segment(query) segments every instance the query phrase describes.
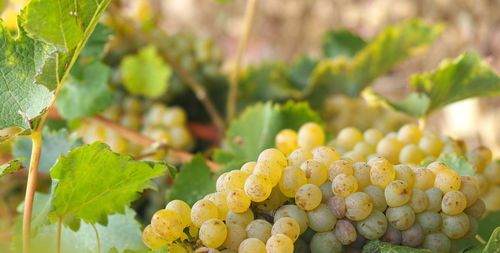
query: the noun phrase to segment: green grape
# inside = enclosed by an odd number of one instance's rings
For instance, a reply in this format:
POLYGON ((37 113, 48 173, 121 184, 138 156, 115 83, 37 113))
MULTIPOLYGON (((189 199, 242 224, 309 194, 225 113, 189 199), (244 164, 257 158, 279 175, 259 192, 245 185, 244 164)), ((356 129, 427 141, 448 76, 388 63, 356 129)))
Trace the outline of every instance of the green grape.
POLYGON ((302 166, 300 165, 307 160, 313 159, 313 156, 310 150, 303 148, 298 148, 300 149, 296 149, 292 152, 290 154, 288 157, 288 164, 291 166, 298 167, 302 166))
POLYGON ((260 219, 256 219, 251 222, 247 225, 245 230, 246 230, 248 238, 255 238, 260 240, 265 243, 271 237, 272 225, 268 222, 264 220, 260 219))
POLYGON ((374 145, 370 144, 366 142, 363 141, 361 142, 356 143, 353 149, 353 151, 359 154, 364 157, 368 157, 367 156, 376 152, 374 145))
POLYGON ((187 227, 191 225, 191 219, 190 217, 191 209, 187 203, 181 200, 172 200, 166 205, 165 209, 173 211, 177 213, 181 216, 182 220, 182 223, 183 227, 187 227))
POLYGON ((283 167, 285 167, 289 164, 285 156, 280 150, 274 148, 270 148, 261 152, 258 157, 257 162, 257 163, 265 161, 271 161, 276 162, 283 167))
POLYGON ((267 253, 293 253, 294 248, 294 244, 292 240, 287 236, 283 234, 275 234, 270 237, 266 243, 266 247, 267 253))
POLYGON ((415 214, 412 208, 407 205, 404 205, 404 206, 389 208, 386 211, 386 215, 387 219, 393 227, 400 230, 404 230, 408 229, 414 224, 415 220, 415 214))
POLYGON ((196 253, 222 253, 218 250, 213 248, 203 247, 201 247, 197 249, 193 252, 196 253))
POLYGON ((485 169, 487 165, 491 162, 492 158, 492 153, 490 149, 484 146, 480 146, 472 150, 467 153, 467 158, 468 162, 472 165, 473 168, 476 173, 482 173, 485 169))
POLYGON ((410 247, 415 248, 419 246, 423 243, 425 235, 421 227, 417 222, 413 226, 408 229, 401 232, 402 236, 402 245, 410 247))
POLYGON ((320 186, 320 189, 322 193, 322 203, 326 203, 330 198, 334 196, 332 190, 332 183, 329 181, 326 182, 320 186))
POLYGON ((421 227, 424 233, 427 234, 434 233, 439 231, 442 223, 442 219, 440 214, 437 212, 430 211, 426 211, 416 215, 416 221, 421 227))
POLYGON ((390 137, 386 136, 377 144, 376 149, 377 154, 378 154, 386 158, 392 163, 397 164, 399 161, 399 154, 404 144, 398 140, 394 137, 390 137))
POLYGON ((227 235, 223 245, 225 248, 236 251, 241 243, 241 242, 247 238, 247 234, 244 228, 240 227, 242 226, 231 224, 233 225, 227 225, 227 235))
POLYGON ((353 174, 356 178, 358 182, 358 189, 362 189, 366 187, 371 184, 370 177, 370 172, 371 168, 367 163, 363 162, 358 162, 353 164, 353 174))
POLYGON ((441 205, 443 194, 441 190, 433 187, 425 191, 428 201, 428 206, 426 210, 428 211, 439 212, 441 209, 441 205))
POLYGON ((426 249, 434 251, 446 253, 450 252, 451 248, 451 242, 449 238, 444 234, 439 232, 437 233, 429 234, 425 236, 422 246, 425 250, 426 249))
POLYGON ((348 245, 355 241, 357 236, 356 230, 352 223, 346 220, 338 220, 333 231, 336 238, 344 245, 348 245))
POLYGON ((345 199, 338 196, 334 196, 330 198, 329 198, 326 203, 327 206, 332 213, 337 219, 341 219, 345 217, 346 211, 345 199))
POLYGON ((363 140, 363 136, 361 132, 357 128, 353 127, 349 127, 342 129, 339 133, 336 140, 336 145, 338 146, 342 149, 347 151, 352 149, 356 143, 360 142, 363 140))
POLYGON ((410 206, 416 214, 423 212, 428 208, 428 199, 426 193, 421 190, 417 189, 413 189, 409 203, 410 206))
POLYGON ((475 183, 474 182, 469 180, 465 180, 465 177, 461 177, 461 181, 460 192, 463 193, 466 199, 467 206, 469 206, 473 204, 479 197, 479 190, 475 183))
POLYGON ((299 148, 297 142, 297 132, 291 129, 284 129, 279 132, 278 133, 275 138, 275 144, 278 149, 286 155, 290 154, 295 150, 299 148))
POLYGON ((428 165, 427 164, 427 169, 431 171, 436 175, 440 172, 443 171, 447 171, 451 169, 445 164, 446 163, 439 161, 435 161, 437 162, 433 162, 428 165))
POLYGON ((380 238, 381 241, 390 243, 394 245, 400 245, 402 240, 402 235, 401 231, 388 224, 385 234, 380 238))
POLYGON ((402 127, 398 130, 397 136, 398 140, 404 143, 411 144, 418 144, 419 141, 422 136, 422 132, 420 130, 417 125, 411 124, 407 124, 402 127))
POLYGON ((469 229, 462 239, 465 240, 473 239, 477 235, 479 226, 477 219, 469 215, 467 215, 469 220, 469 229))
POLYGON ((186 124, 187 118, 186 114, 182 108, 180 107, 170 107, 163 113, 162 120, 163 125, 168 127, 177 126, 182 126, 186 124))
POLYGON ((378 187, 373 185, 369 185, 363 189, 363 192, 369 195, 372 200, 373 204, 373 208, 376 210, 383 212, 387 209, 387 203, 385 197, 384 190, 378 187))
POLYGON ((383 136, 382 132, 376 129, 371 128, 364 131, 363 136, 364 141, 370 144, 375 146, 383 137, 383 136))
POLYGON ((382 160, 372 163, 371 165, 370 176, 370 180, 372 184, 379 187, 383 189, 391 182, 395 179, 396 173, 394 167, 391 163, 386 160, 382 160))
POLYGON ((320 146, 324 144, 324 140, 325 138, 323 128, 319 125, 315 123, 307 123, 303 125, 302 125, 298 132, 297 138, 297 142, 299 146, 299 147, 304 148, 310 150, 316 147, 320 146))
POLYGON ((409 164, 413 164, 417 165, 421 163, 421 161, 425 158, 425 154, 424 153, 419 147, 414 144, 406 144, 401 150, 399 154, 399 161, 402 163, 409 164))
POLYGON ((357 192, 350 195, 345 199, 346 209, 346 214, 345 216, 351 220, 355 221, 359 221, 364 219, 369 216, 373 209, 373 203, 371 197, 367 194, 363 192, 357 192))
POLYGON ((228 209, 234 211, 232 212, 240 213, 245 212, 250 206, 251 202, 250 198, 246 195, 244 191, 239 189, 235 189, 228 192, 226 199, 226 201, 228 209))
POLYGON ((300 227, 301 234, 305 232, 308 227, 308 220, 306 212, 295 205, 284 205, 277 210, 274 216, 274 220, 278 220, 283 217, 289 217, 297 221, 300 227))
POLYGON ((313 184, 317 186, 321 186, 323 183, 327 181, 328 177, 328 170, 326 166, 322 163, 318 161, 314 160, 308 160, 301 164, 301 169, 304 171, 309 184, 313 184))
POLYGON ((308 244, 303 240, 299 238, 299 239, 296 240, 294 244, 294 253, 310 253, 310 249, 308 244))
POLYGON ((165 240, 170 242, 175 240, 180 237, 184 229, 183 224, 183 220, 179 214, 171 210, 161 209, 154 214, 151 220, 151 227, 155 233, 156 233, 160 236, 165 240))
POLYGON ((467 215, 463 213, 461 213, 457 215, 447 215, 443 213, 441 213, 442 218, 442 222, 441 231, 445 234, 451 239, 459 239, 463 237, 468 231, 470 227, 469 219, 467 215))
POLYGON ((455 171, 451 170, 447 170, 445 171, 443 170, 436 175, 434 183, 434 187, 438 188, 444 193, 446 193, 450 191, 457 191, 459 190, 461 185, 461 181, 459 176, 455 171))
POLYGON ((227 236, 228 230, 225 224, 221 220, 217 219, 211 219, 204 222, 200 228, 199 233, 199 237, 203 244, 207 247, 213 248, 217 248, 222 245, 225 241, 227 236))
POLYGON ((313 156, 313 159, 322 163, 328 168, 333 162, 340 159, 340 155, 337 152, 337 151, 330 147, 326 146, 321 146, 314 148, 311 152, 313 156))
POLYGON ((414 188, 419 189, 423 191, 425 191, 430 188, 434 187, 435 177, 434 173, 426 168, 415 168, 413 170, 415 177, 414 188))
POLYGON ((389 207, 398 207, 404 205, 409 202, 409 201, 411 197, 411 190, 408 186, 406 182, 399 180, 394 180, 386 187, 384 192, 385 198, 389 207))
POLYGON ((317 232, 324 232, 331 231, 334 227, 337 221, 336 218, 333 214, 325 204, 321 204, 316 208, 307 212, 307 215, 309 223, 309 227, 313 230, 317 232))
POLYGON ((265 200, 256 204, 255 206, 259 209, 265 211, 271 211, 276 209, 280 207, 283 203, 287 201, 288 199, 287 197, 283 195, 279 189, 279 187, 275 187, 272 191, 268 198, 265 200))
POLYGON ((171 242, 162 238, 162 236, 161 236, 154 231, 151 225, 147 225, 149 226, 146 226, 142 233, 142 239, 145 245, 151 249, 154 250, 159 248, 171 242))
POLYGON ((320 190, 319 187, 313 184, 305 184, 299 188, 295 196, 295 202, 298 207, 306 211, 311 210, 317 207, 321 202, 322 195, 320 190))
POLYGON ((465 213, 479 220, 480 219, 483 217, 486 211, 486 207, 484 201, 480 199, 477 199, 475 202, 464 210, 465 213))
POLYGON ((354 176, 350 175, 342 174, 338 174, 335 178, 332 183, 332 190, 335 195, 338 196, 345 198, 358 190, 358 183, 356 178, 354 176))
POLYGON ((489 164, 484 171, 483 174, 490 183, 495 184, 500 184, 500 162, 496 161, 490 163, 489 164))
POLYGON ((224 220, 229 209, 227 205, 227 192, 216 192, 207 195, 203 198, 209 200, 213 203, 214 203, 217 208, 218 217, 217 218, 224 220))
POLYGON ((439 156, 444 145, 442 141, 441 141, 439 137, 429 132, 425 132, 418 144, 419 148, 424 152, 426 156, 435 156, 435 157, 439 156))
POLYGON ((232 211, 228 211, 227 215, 226 216, 226 224, 229 225, 233 224, 238 225, 242 227, 246 227, 249 223, 253 221, 254 217, 254 216, 253 212, 249 209, 248 210, 242 213, 236 213, 232 211))
POLYGON ((343 160, 336 160, 338 161, 334 161, 328 169, 328 177, 330 181, 333 181, 337 175, 342 174, 351 175, 355 174, 354 173, 353 163, 351 161, 343 160))
POLYGON ((367 239, 372 240, 378 239, 384 235, 386 231, 387 227, 387 220, 385 216, 382 212, 375 210, 366 218, 362 220, 357 222, 356 227, 358 232, 367 239))
POLYGON ((271 235, 283 234, 287 236, 293 241, 297 240, 298 237, 300 233, 300 226, 297 221, 289 217, 283 217, 275 221, 274 225, 272 227, 271 235))
POLYGON ((307 184, 307 180, 305 172, 297 167, 289 166, 284 169, 279 184, 279 188, 282 193, 287 197, 292 198, 290 197, 295 197, 295 195, 297 191, 302 185, 307 184))
POLYGON ((245 172, 249 175, 252 174, 257 163, 252 161, 253 162, 248 162, 242 165, 242 168, 241 166, 240 170, 245 172))
POLYGON ((269 178, 273 187, 278 184, 282 174, 283 170, 284 167, 280 165, 280 163, 273 161, 267 160, 263 160, 265 161, 258 161, 254 169, 253 174, 256 175, 261 175, 265 176, 269 178))
POLYGON ((333 232, 324 232, 320 233, 316 233, 313 237, 310 244, 311 252, 312 253, 340 253, 342 250, 342 245, 339 241, 335 236, 333 232))
POLYGON ((191 218, 192 222, 195 226, 200 227, 204 222, 208 220, 217 218, 219 217, 218 210, 217 206, 211 201, 207 199, 203 199, 198 201, 192 206, 191 213, 191 218))
POLYGON ((252 201, 256 202, 260 202, 264 201, 267 197, 269 197, 272 191, 273 186, 271 180, 266 176, 253 174, 249 176, 245 182, 244 186, 244 190, 247 195, 252 201))
POLYGON ((342 157, 343 159, 351 161, 353 163, 357 162, 361 162, 365 160, 365 157, 360 153, 356 151, 348 151, 350 152, 346 152, 342 157))
POLYGON ((267 253, 266 250, 266 245, 262 241, 255 238, 248 238, 241 242, 241 244, 239 246, 238 252, 241 253, 267 253))

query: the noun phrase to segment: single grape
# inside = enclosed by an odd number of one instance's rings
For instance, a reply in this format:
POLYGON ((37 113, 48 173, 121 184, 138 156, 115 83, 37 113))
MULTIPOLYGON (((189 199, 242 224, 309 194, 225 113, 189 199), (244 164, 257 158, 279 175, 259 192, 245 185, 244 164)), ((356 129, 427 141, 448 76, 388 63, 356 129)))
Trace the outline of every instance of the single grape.
POLYGON ((413 170, 415 177, 414 188, 424 191, 432 187, 434 187, 435 177, 434 173, 426 168, 415 168, 413 170))
POLYGON ((367 156, 376 152, 375 147, 375 146, 364 141, 360 142, 359 142, 354 145, 353 151, 359 154, 364 157, 368 157, 367 156))
POLYGON ((324 232, 331 231, 334 227, 337 221, 336 217, 333 214, 326 205, 322 203, 316 208, 312 210, 307 212, 307 215, 309 223, 309 227, 313 230, 317 232, 324 232))
POLYGON ((420 130, 417 125, 411 124, 407 124, 402 127, 398 130, 397 136, 398 140, 404 143, 411 144, 418 144, 419 141, 422 136, 422 132, 420 130))
POLYGON ((257 161, 257 163, 264 161, 271 161, 276 162, 282 166, 282 167, 286 167, 288 164, 288 162, 284 154, 279 150, 274 148, 270 148, 262 151, 259 155, 257 161))
POLYGON ((330 198, 334 196, 332 190, 332 182, 328 181, 327 181, 319 187, 322 193, 322 203, 326 203, 330 198))
POLYGON ((218 250, 213 248, 203 247, 201 247, 197 249, 193 252, 196 253, 222 253, 218 250))
POLYGON ((284 205, 277 210, 274 216, 274 220, 278 220, 283 217, 289 217, 293 219, 298 222, 301 230, 301 234, 305 232, 308 227, 308 220, 306 212, 295 205, 284 205))
POLYGON ((351 150, 354 146, 357 143, 362 141, 363 140, 363 136, 361 132, 357 128, 353 127, 346 127, 340 131, 335 141, 337 146, 344 150, 351 150))
POLYGON ((353 151, 346 152, 342 157, 342 159, 351 161, 353 163, 357 162, 361 162, 365 161, 365 156, 362 154, 358 152, 353 150, 353 151))
POLYGON ((242 165, 242 168, 241 166, 240 170, 246 172, 248 175, 252 174, 257 163, 252 161, 253 162, 248 162, 242 165))
POLYGON ((358 188, 358 184, 357 180, 354 176, 345 174, 338 174, 332 182, 331 189, 333 193, 337 196, 339 196, 345 198, 355 192, 356 192, 358 188))
POLYGON ((396 176, 395 179, 404 181, 405 182, 406 182, 409 188, 413 188, 415 181, 415 174, 410 166, 402 164, 398 164, 400 165, 395 165, 394 168, 396 172, 396 176))
POLYGON ((295 197, 295 195, 297 191, 302 185, 307 184, 307 180, 305 172, 297 167, 289 166, 284 169, 283 174, 281 178, 279 183, 279 187, 282 193, 287 197, 292 198, 290 197, 295 197))
POLYGON ((324 144, 324 140, 325 138, 323 128, 319 125, 315 123, 307 123, 303 125, 302 125, 298 132, 297 141, 299 147, 311 150, 312 149, 316 147, 320 146, 324 144))
POLYGON ((446 165, 446 163, 439 161, 438 161, 430 163, 427 167, 427 169, 431 171, 436 175, 442 171, 447 171, 451 169, 446 165))
POLYGON ((383 137, 383 136, 382 132, 376 129, 370 128, 372 129, 367 129, 363 134, 363 139, 368 143, 375 146, 383 137))
POLYGON ((171 210, 161 209, 154 214, 151 220, 151 227, 155 233, 156 233, 160 236, 165 240, 170 242, 175 240, 180 237, 184 228, 183 223, 182 217, 177 213, 171 210))
POLYGON ((223 245, 225 248, 230 249, 235 251, 238 250, 239 246, 243 240, 247 239, 247 234, 244 228, 240 227, 242 226, 231 224, 233 225, 227 225, 227 235, 223 245))
POLYGON ((373 209, 373 203, 371 197, 367 194, 363 192, 357 192, 350 195, 345 199, 346 209, 346 217, 354 221, 359 221, 364 219, 369 216, 373 209))
POLYGON ((299 188, 295 196, 295 202, 298 207, 304 210, 311 210, 317 207, 321 202, 322 195, 320 190, 319 187, 313 184, 305 184, 299 188))
MULTIPOLYGON (((251 175, 241 170, 234 170, 229 172, 225 178, 226 186, 224 189, 227 190, 239 189, 243 189, 247 178, 251 175)), ((258 166, 257 164, 256 167, 258 166)))
POLYGON ((321 146, 314 148, 311 152, 313 156, 313 159, 322 163, 328 168, 333 162, 340 159, 340 157, 336 150, 328 146, 321 146))
POLYGON ((278 149, 282 152, 287 155, 298 148, 299 148, 297 142, 297 132, 291 129, 283 129, 276 135, 275 140, 275 144, 278 149))
POLYGON ((409 228, 414 224, 415 220, 415 213, 414 213, 412 208, 407 205, 406 205, 398 207, 390 208, 389 207, 386 211, 386 216, 391 225, 397 229, 401 230, 405 230, 409 228))
POLYGON ((428 205, 427 210, 430 211, 439 212, 441 209, 441 205, 443 194, 441 190, 433 187, 425 191, 428 201, 428 205))
POLYGON ((245 229, 247 233, 248 238, 255 238, 260 240, 265 243, 271 237, 272 225, 268 222, 264 220, 260 219, 256 219, 248 224, 245 229))
POLYGON ((307 160, 313 159, 313 156, 310 150, 302 148, 298 148, 300 149, 295 149, 288 157, 288 162, 289 166, 291 166, 300 167, 303 162, 307 160))
POLYGON ((433 156, 438 157, 444 145, 442 141, 441 141, 439 137, 429 132, 426 132, 422 137, 419 142, 418 145, 420 149, 424 152, 426 156, 433 156))
POLYGON ((191 209, 187 203, 181 200, 175 200, 171 201, 167 204, 165 209, 173 211, 177 213, 181 216, 182 220, 182 223, 183 227, 187 227, 192 224, 191 223, 190 212, 191 214, 191 209))
POLYGON ((466 214, 462 213, 461 213, 457 215, 448 215, 441 213, 442 218, 442 222, 441 231, 445 234, 451 239, 459 239, 463 237, 468 231, 470 227, 469 219, 466 214))
POLYGON ((450 215, 456 215, 462 213, 465 208, 466 208, 467 202, 465 195, 462 192, 458 191, 450 191, 446 193, 445 193, 442 200, 441 205, 441 209, 443 213, 450 215))
POLYGON ((254 216, 253 212, 249 209, 243 213, 236 213, 232 211, 228 211, 226 218, 226 224, 229 225, 234 224, 238 225, 242 227, 246 227, 248 224, 254 220, 254 216))
POLYGON ((161 236, 155 232, 154 231, 151 225, 147 225, 149 226, 146 226, 142 233, 142 239, 145 245, 151 249, 154 250, 159 248, 171 242, 162 238, 162 236, 161 236))
POLYGON ((399 180, 394 180, 386 187, 384 192, 385 198, 389 207, 397 207, 407 204, 410 199, 411 195, 411 191, 406 182, 399 180))
POLYGON ((400 245, 402 240, 402 235, 401 231, 388 224, 387 229, 385 233, 380 239, 381 241, 390 243, 394 245, 400 245))
POLYGON ((287 201, 288 199, 287 197, 283 195, 279 189, 279 187, 275 187, 267 199, 261 202, 257 203, 255 203, 255 206, 259 209, 265 211, 269 211, 274 210, 280 207, 283 203, 287 201))
POLYGON ((492 153, 490 149, 484 146, 480 146, 472 150, 467 153, 467 158, 468 162, 472 165, 473 168, 476 173, 482 173, 485 169, 487 165, 491 162, 492 158, 492 153))
POLYGON ((382 212, 378 211, 373 211, 368 217, 362 220, 357 222, 356 226, 357 230, 361 235, 370 240, 374 240, 380 238, 385 234, 387 227, 387 220, 385 216, 382 212))
POLYGON ((468 180, 464 180, 463 176, 461 181, 460 192, 463 193, 466 199, 467 207, 473 204, 479 197, 479 190, 475 183, 473 183, 473 181, 468 180))
POLYGON ((410 247, 415 248, 419 246, 423 243, 425 235, 421 227, 417 222, 413 226, 406 230, 402 231, 401 230, 402 238, 402 245, 410 247))
POLYGON ((204 222, 200 228, 199 233, 199 237, 202 242, 204 246, 212 248, 217 248, 222 245, 225 241, 227 236, 228 231, 226 226, 222 220, 216 219, 211 219, 204 222))
POLYGON ((363 189, 363 192, 369 195, 371 198, 373 202, 373 208, 376 210, 383 212, 387 209, 387 203, 385 197, 384 190, 378 187, 373 185, 369 185, 363 189))
POLYGON ((496 161, 492 161, 494 162, 489 163, 485 170, 484 170, 483 174, 490 183, 495 184, 500 184, 500 162, 496 161))
POLYGON ((386 158, 392 163, 397 164, 395 163, 399 163, 399 154, 404 144, 395 138, 386 136, 378 143, 376 148, 377 154, 378 154, 386 158))
POLYGON ((227 177, 229 173, 227 172, 225 172, 218 177, 216 181, 216 191, 219 192, 223 192, 228 190, 226 180, 227 182, 227 177))
POLYGON ((477 219, 469 215, 467 215, 469 220, 469 229, 462 239, 467 240, 475 238, 475 237, 477 234, 479 226, 477 219))
POLYGON ((336 226, 335 224, 334 233, 335 237, 344 245, 348 245, 355 241, 357 236, 357 233, 355 228, 352 223, 346 220, 338 220, 336 226))
POLYGON ((450 252, 451 248, 451 242, 449 238, 444 234, 439 232, 437 233, 429 234, 425 236, 422 246, 425 249, 446 253, 450 252))
POLYGON ((420 213, 424 211, 428 208, 428 199, 426 193, 421 190, 417 189, 413 189, 411 197, 409 203, 410 206, 416 214, 420 213))
POLYGON ((427 234, 434 233, 439 231, 442 223, 442 219, 440 214, 437 212, 429 211, 425 211, 425 212, 417 214, 416 217, 416 221, 421 227, 424 233, 427 234))
POLYGON ((341 219, 345 217, 346 211, 345 199, 338 196, 334 196, 328 199, 326 204, 329 209, 332 213, 337 219, 341 219))
POLYGON ((363 162, 358 162, 354 164, 353 165, 353 174, 356 178, 358 182, 358 189, 362 189, 371 184, 370 177, 370 172, 371 168, 367 163, 363 162))
POLYGON ((327 181, 328 177, 328 170, 326 166, 322 163, 315 160, 308 160, 301 164, 301 169, 304 171, 309 184, 313 184, 319 187, 320 186, 325 182, 327 181))
POLYGON ((162 117, 162 123, 163 125, 168 127, 175 126, 181 126, 186 124, 187 118, 185 111, 180 107, 169 107, 164 113, 162 117))
POLYGON ((354 171, 352 162, 345 160, 337 160, 332 163, 328 169, 328 177, 330 181, 333 181, 336 176, 340 174, 353 175, 354 171))
POLYGON ((294 247, 293 241, 287 236, 282 234, 275 234, 270 237, 266 243, 266 247, 267 253, 293 253, 294 247))
POLYGON ((298 237, 300 233, 300 226, 297 221, 289 217, 282 217, 276 221, 272 227, 271 235, 283 234, 287 236, 293 241, 297 240, 298 237))
POLYGON ((446 193, 450 191, 458 191, 460 188, 461 184, 461 180, 459 176, 455 171, 451 170, 443 170, 436 175, 434 183, 434 187, 438 188, 444 193, 446 193))
POLYGON ((253 174, 249 176, 245 182, 244 186, 244 190, 247 195, 252 201, 257 202, 261 202, 265 200, 271 194, 272 188, 272 183, 270 179, 266 176, 257 174, 253 174))
POLYGON ((247 211, 250 206, 251 202, 250 198, 246 195, 244 191, 240 189, 236 189, 228 192, 226 199, 228 209, 233 211, 237 213, 241 213, 247 211))
POLYGON ((374 162, 371 166, 370 175, 370 179, 373 185, 377 186, 383 189, 391 182, 395 179, 396 173, 396 172, 392 164, 386 160, 380 160, 382 161, 374 162))
POLYGON ((464 210, 465 213, 477 219, 481 219, 484 215, 486 211, 486 207, 484 201, 480 199, 477 199, 475 202, 464 210))
POLYGON ((340 253, 342 250, 342 245, 338 239, 335 236, 333 232, 324 232, 320 233, 316 233, 313 237, 310 244, 311 252, 312 253, 340 253))
POLYGON ((401 163, 419 165, 424 158, 425 158, 425 154, 424 153, 419 147, 414 144, 406 144, 401 150, 399 154, 399 160, 401 163))
POLYGON ((261 175, 265 176, 269 178, 273 187, 278 184, 282 174, 283 170, 284 167, 279 163, 274 161, 269 160, 266 160, 262 161, 258 161, 256 165, 253 172, 253 175, 261 175))
POLYGON ((248 238, 241 242, 240 246, 239 244, 238 252, 241 253, 267 253, 266 250, 266 245, 262 241, 255 238, 248 238))

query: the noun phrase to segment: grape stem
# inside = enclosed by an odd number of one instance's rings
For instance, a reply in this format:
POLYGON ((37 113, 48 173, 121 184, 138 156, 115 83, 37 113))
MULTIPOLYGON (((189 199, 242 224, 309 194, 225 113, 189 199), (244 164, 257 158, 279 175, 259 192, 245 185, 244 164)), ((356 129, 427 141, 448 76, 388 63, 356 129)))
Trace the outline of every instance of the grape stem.
POLYGON ((91 224, 92 227, 95 232, 96 236, 97 248, 97 253, 101 253, 101 245, 100 240, 99 233, 95 225, 96 224, 91 224))
POLYGON ((230 78, 230 84, 228 97, 227 102, 227 117, 228 121, 232 120, 236 114, 236 106, 238 85, 241 63, 244 53, 247 47, 250 35, 254 21, 256 10, 258 0, 248 0, 247 3, 245 13, 243 32, 242 36, 239 42, 238 50, 236 54, 232 71, 230 78))
POLYGON ((60 217, 58 218, 57 231, 57 237, 56 244, 57 242, 56 248, 56 252, 59 253, 61 252, 62 232, 62 217, 60 217))
MULTIPOLYGON (((167 152, 171 154, 184 163, 191 161, 194 155, 185 151, 177 149, 163 145, 148 137, 143 135, 140 133, 125 127, 119 124, 105 118, 101 116, 96 116, 91 118, 85 118, 84 120, 101 126, 105 128, 113 131, 117 133, 128 140, 147 148, 155 147, 160 148, 166 148, 167 152)), ((207 164, 210 168, 212 172, 218 172, 220 169, 220 165, 210 160, 206 160, 207 164)))
POLYGON ((477 241, 478 240, 481 244, 486 244, 486 241, 478 234, 477 233, 475 237, 477 241))

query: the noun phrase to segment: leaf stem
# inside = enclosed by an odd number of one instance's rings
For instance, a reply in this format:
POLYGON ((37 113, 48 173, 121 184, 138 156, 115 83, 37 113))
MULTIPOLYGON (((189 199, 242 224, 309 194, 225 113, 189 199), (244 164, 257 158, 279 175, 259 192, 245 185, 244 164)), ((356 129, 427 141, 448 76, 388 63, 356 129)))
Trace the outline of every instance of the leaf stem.
POLYGON ((97 253, 101 253, 101 245, 100 240, 99 233, 95 225, 95 224, 92 223, 91 225, 94 230, 96 235, 97 249, 97 253))
POLYGON ((56 244, 57 242, 56 248, 56 252, 59 253, 61 252, 62 234, 62 223, 63 218, 61 217, 58 218, 57 231, 57 237, 56 244))
POLYGON ((243 33, 239 43, 238 49, 230 78, 230 84, 228 97, 227 102, 227 117, 229 121, 235 117, 236 111, 236 105, 238 85, 240 71, 240 67, 243 56, 248 44, 248 42, 254 21, 256 10, 258 0, 248 0, 247 3, 245 13, 243 33))
POLYGON ((32 215, 33 203, 37 182, 38 173, 38 169, 42 147, 42 137, 41 132, 33 131, 31 135, 32 141, 32 149, 29 168, 27 184, 26 192, 25 197, 25 206, 23 212, 23 253, 29 253, 30 249, 31 225, 31 219, 32 215))
POLYGON ((475 237, 477 241, 478 240, 481 244, 486 244, 486 241, 478 234, 477 233, 475 237))

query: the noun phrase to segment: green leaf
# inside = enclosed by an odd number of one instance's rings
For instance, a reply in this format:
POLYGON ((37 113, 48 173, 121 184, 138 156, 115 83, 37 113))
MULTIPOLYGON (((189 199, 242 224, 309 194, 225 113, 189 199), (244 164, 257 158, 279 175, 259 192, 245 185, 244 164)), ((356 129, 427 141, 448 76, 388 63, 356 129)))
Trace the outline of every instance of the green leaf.
POLYGON ((80 117, 91 117, 103 111, 113 103, 114 94, 108 86, 108 80, 111 73, 111 68, 98 61, 92 61, 91 63, 85 64, 76 64, 71 72, 71 74, 67 81, 61 89, 56 101, 56 104, 59 111, 63 118, 70 120, 80 117))
POLYGON ((191 205, 206 195, 215 191, 215 182, 212 178, 212 175, 202 155, 198 154, 188 163, 185 163, 181 168, 179 173, 176 174, 173 184, 168 195, 168 199, 171 200, 177 199, 182 200, 191 205))
POLYGON ((129 55, 124 58, 121 64, 121 69, 123 76, 123 82, 127 90, 131 93, 137 95, 143 95, 150 98, 156 98, 164 94, 168 87, 168 81, 172 73, 171 69, 163 60, 159 55, 157 49, 151 45, 140 50, 137 55, 129 55))
POLYGON ((323 35, 323 56, 330 58, 336 58, 342 56, 347 58, 351 58, 363 48, 368 44, 362 38, 348 30, 337 30, 335 31, 329 31, 323 35))
POLYGON ((55 196, 53 203, 55 209, 49 214, 53 217, 60 217, 73 216, 81 219, 88 223, 96 223, 104 217, 111 214, 124 212, 124 206, 128 205, 139 196, 139 192, 155 186, 149 179, 163 175, 168 166, 156 163, 133 161, 130 156, 115 153, 105 144, 97 142, 92 144, 79 147, 69 152, 66 156, 62 156, 51 170, 51 178, 59 181, 54 191, 55 196))
POLYGON ((111 27, 101 24, 97 24, 94 31, 89 38, 85 46, 81 52, 79 56, 82 59, 87 59, 85 60, 94 59, 103 59, 105 52, 105 47, 108 42, 110 37, 114 33, 111 27))
POLYGON ((319 62, 307 56, 301 57, 288 68, 287 73, 287 78, 290 83, 295 89, 302 90, 306 89, 309 82, 309 78, 319 62))
POLYGON ((53 95, 46 87, 35 83, 36 76, 50 56, 53 52, 53 48, 41 42, 36 41, 26 36, 24 30, 19 30, 19 34, 17 39, 13 39, 10 33, 4 26, 3 22, 0 20, 0 74, 2 77, 0 80, 0 107, 2 111, 0 115, 0 129, 16 126, 26 129, 30 129, 37 117, 41 115, 44 110, 48 105, 53 95))
POLYGON ((363 253, 429 253, 434 252, 432 253, 437 253, 437 252, 429 250, 412 248, 403 246, 395 245, 377 240, 373 240, 366 244, 363 248, 363 253))
MULTIPOLYGON (((500 211, 495 211, 491 212, 488 212, 487 215, 478 221, 478 235, 482 237, 483 239, 487 240, 491 239, 491 236, 493 232, 496 228, 500 226, 500 211)), ((460 240, 458 241, 460 249, 461 248, 471 248, 475 246, 481 246, 480 242, 477 239, 473 238, 474 239, 466 240, 460 240)), ((488 251, 483 251, 486 252, 488 251)))
POLYGON ((297 130, 301 125, 307 122, 321 122, 319 116, 311 110, 307 103, 298 103, 290 102, 283 106, 269 103, 263 104, 260 103, 248 108, 235 120, 231 124, 228 129, 226 136, 225 143, 229 150, 234 153, 236 159, 247 161, 255 160, 263 149, 274 147, 274 139, 276 134, 281 130, 285 128, 289 128, 297 130))
POLYGON ((399 101, 390 101, 386 99, 379 94, 368 88, 363 92, 363 96, 365 96, 371 100, 381 104, 385 105, 390 108, 397 111, 404 112, 409 115, 415 117, 419 117, 425 113, 429 106, 430 102, 429 98, 424 94, 417 93, 413 93, 409 95, 405 98, 399 101))
MULTIPOLYGON (((65 154, 72 149, 82 145, 82 140, 74 136, 69 136, 67 129, 63 129, 56 131, 51 131, 45 128, 42 137, 42 150, 39 165, 39 172, 49 173, 50 169, 56 162, 60 156, 65 154)), ((17 138, 13 148, 13 155, 17 158, 28 158, 23 163, 24 167, 29 167, 32 144, 31 139, 23 138, 17 138)))
POLYGON ((485 247, 483 252, 498 252, 498 251, 500 248, 500 227, 497 227, 493 232, 488 242, 485 247))
POLYGON ((452 169, 458 173, 460 175, 469 175, 473 176, 475 174, 473 169, 465 157, 457 155, 456 153, 444 153, 446 154, 440 156, 437 160, 443 162, 448 165, 448 167, 452 169))
POLYGON ((8 174, 13 173, 18 171, 22 166, 21 160, 12 160, 0 166, 0 178, 8 174))

